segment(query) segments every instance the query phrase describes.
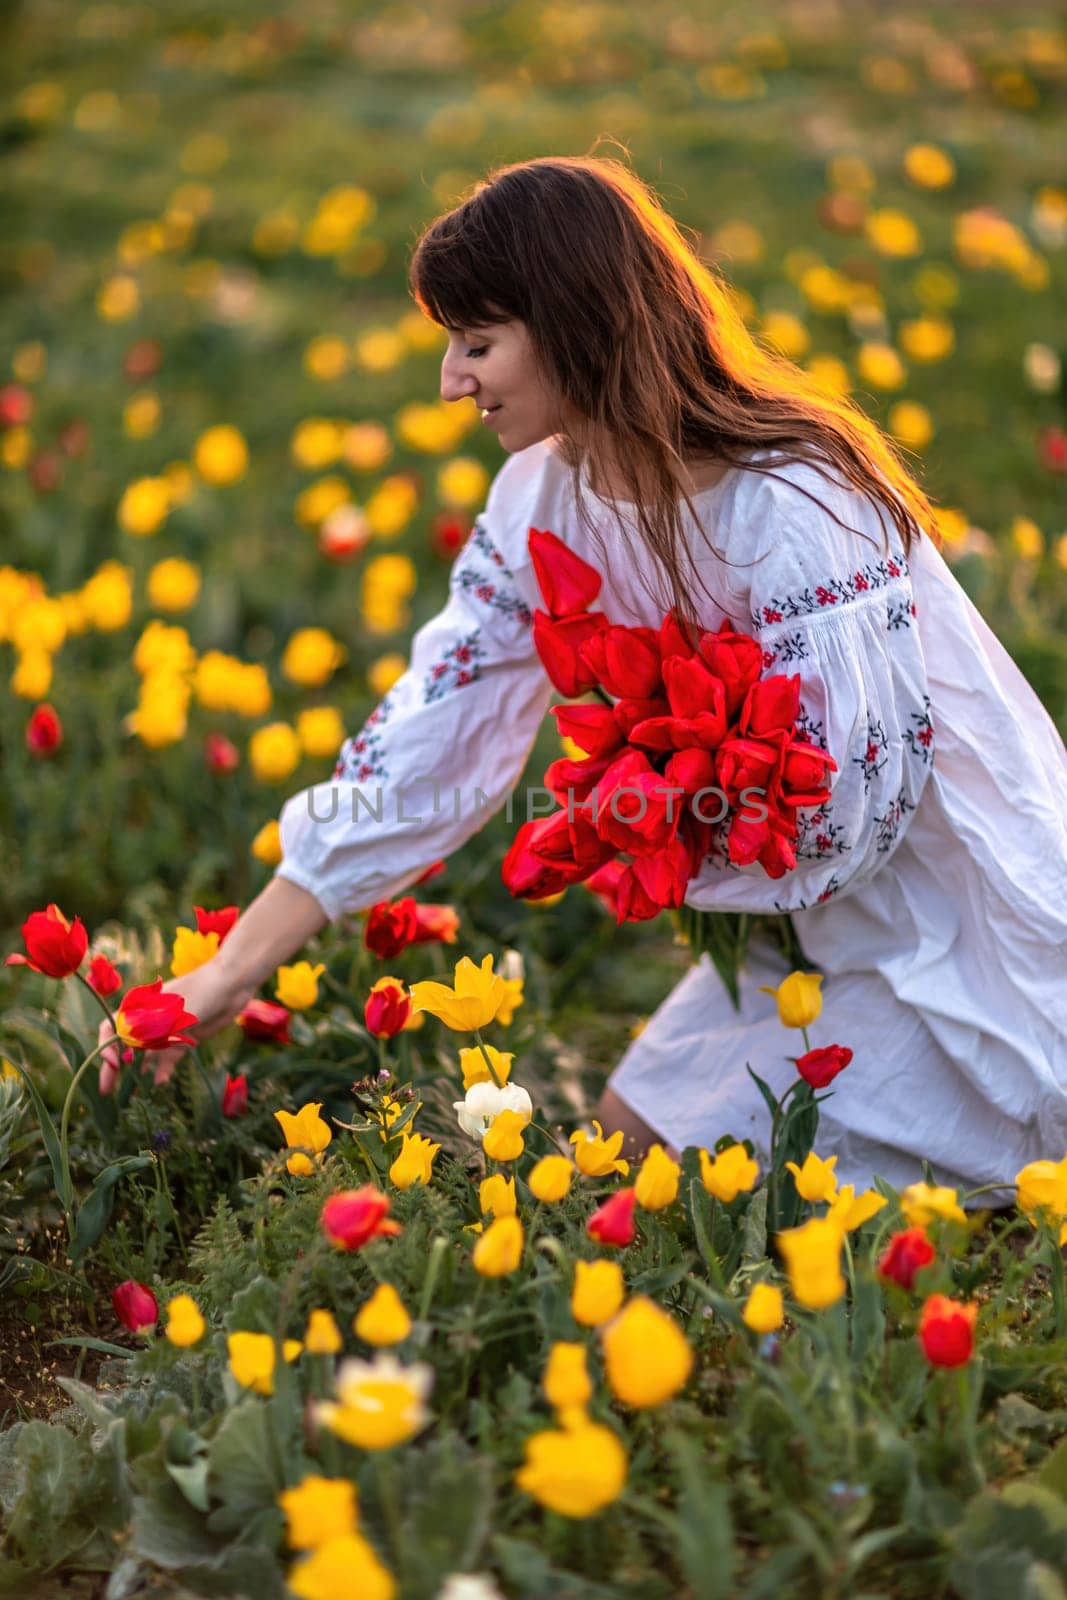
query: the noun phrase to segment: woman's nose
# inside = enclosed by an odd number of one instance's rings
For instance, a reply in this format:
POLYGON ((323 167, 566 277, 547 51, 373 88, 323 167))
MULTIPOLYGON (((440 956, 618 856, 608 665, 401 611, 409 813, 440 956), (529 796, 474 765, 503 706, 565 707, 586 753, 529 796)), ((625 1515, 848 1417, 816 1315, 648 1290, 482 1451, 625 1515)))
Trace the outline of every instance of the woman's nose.
POLYGON ((462 361, 445 356, 442 362, 440 391, 443 401, 456 401, 472 395, 476 392, 477 384, 472 372, 465 370, 462 361))

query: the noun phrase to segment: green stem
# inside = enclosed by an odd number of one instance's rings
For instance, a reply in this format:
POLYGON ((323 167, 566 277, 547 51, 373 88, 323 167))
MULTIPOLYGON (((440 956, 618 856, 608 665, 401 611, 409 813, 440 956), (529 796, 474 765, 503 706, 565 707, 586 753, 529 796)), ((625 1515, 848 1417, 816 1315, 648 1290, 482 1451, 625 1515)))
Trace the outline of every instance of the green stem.
POLYGON ((71 1110, 77 1088, 86 1071, 95 1058, 110 1046, 121 1050, 121 1044, 117 1038, 100 1041, 83 1061, 75 1073, 67 1092, 62 1110, 60 1128, 60 1149, 63 1192, 60 1199, 63 1204, 69 1239, 73 1240, 74 1231, 73 1204, 73 1193, 69 1155, 69 1126, 71 1110))
POLYGON ((502 1089, 504 1086, 495 1069, 479 1029, 473 1030, 479 1048, 485 1061, 491 1080, 498 1089, 502 1089))
POLYGON ((101 1007, 114 1030, 115 1027, 115 1018, 105 999, 88 981, 79 971, 73 974, 81 984, 92 996, 101 1007))

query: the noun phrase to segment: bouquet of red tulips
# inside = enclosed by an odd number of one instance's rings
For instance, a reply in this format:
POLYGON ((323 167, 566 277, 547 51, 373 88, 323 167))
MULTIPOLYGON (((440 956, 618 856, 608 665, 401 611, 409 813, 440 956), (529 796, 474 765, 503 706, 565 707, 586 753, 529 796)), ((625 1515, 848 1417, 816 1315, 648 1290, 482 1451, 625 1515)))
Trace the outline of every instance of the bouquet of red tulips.
POLYGON ((592 607, 602 586, 601 575, 550 532, 530 528, 529 547, 545 606, 534 615, 534 642, 553 685, 570 699, 595 694, 598 700, 552 707, 559 729, 585 753, 584 760, 559 759, 546 770, 545 785, 562 809, 522 825, 504 861, 503 878, 513 895, 540 900, 582 880, 611 898, 618 920, 645 920, 684 904, 687 886, 710 854, 740 866, 758 862, 770 878, 779 878, 796 865, 797 812, 826 802, 833 759, 798 733, 800 678, 781 674, 762 677, 762 652, 756 639, 725 627, 693 636, 672 612, 658 628, 615 625, 592 607))

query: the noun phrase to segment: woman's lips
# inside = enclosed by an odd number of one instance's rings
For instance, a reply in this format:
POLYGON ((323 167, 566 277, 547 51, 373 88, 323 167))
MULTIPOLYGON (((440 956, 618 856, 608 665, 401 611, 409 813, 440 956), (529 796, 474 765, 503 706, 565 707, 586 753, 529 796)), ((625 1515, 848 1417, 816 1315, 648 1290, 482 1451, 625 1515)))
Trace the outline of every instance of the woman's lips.
POLYGON ((502 407, 498 405, 491 408, 484 408, 482 414, 482 421, 483 425, 489 424, 491 420, 499 411, 502 407))

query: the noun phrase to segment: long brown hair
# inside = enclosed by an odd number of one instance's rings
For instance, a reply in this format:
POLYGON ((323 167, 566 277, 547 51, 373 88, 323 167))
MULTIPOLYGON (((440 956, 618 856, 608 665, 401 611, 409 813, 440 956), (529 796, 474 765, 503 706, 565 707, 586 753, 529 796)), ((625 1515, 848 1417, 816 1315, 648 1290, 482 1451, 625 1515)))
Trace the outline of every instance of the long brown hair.
POLYGON ((826 391, 791 361, 763 348, 751 337, 722 278, 697 257, 652 190, 615 158, 551 156, 497 168, 459 205, 430 223, 417 240, 410 267, 411 292, 426 314, 445 327, 460 328, 517 319, 525 324, 538 360, 553 382, 569 417, 558 446, 572 473, 578 514, 596 536, 580 490, 583 463, 599 485, 621 477, 640 538, 655 555, 669 587, 669 605, 699 627, 691 592, 692 566, 679 502, 701 523, 686 487, 686 459, 705 457, 774 476, 773 468, 794 460, 808 462, 828 480, 827 465, 891 516, 906 552, 923 529, 936 530, 934 512, 894 445, 856 403, 826 391), (772 451, 772 458, 759 464, 748 459, 752 451, 772 451))

